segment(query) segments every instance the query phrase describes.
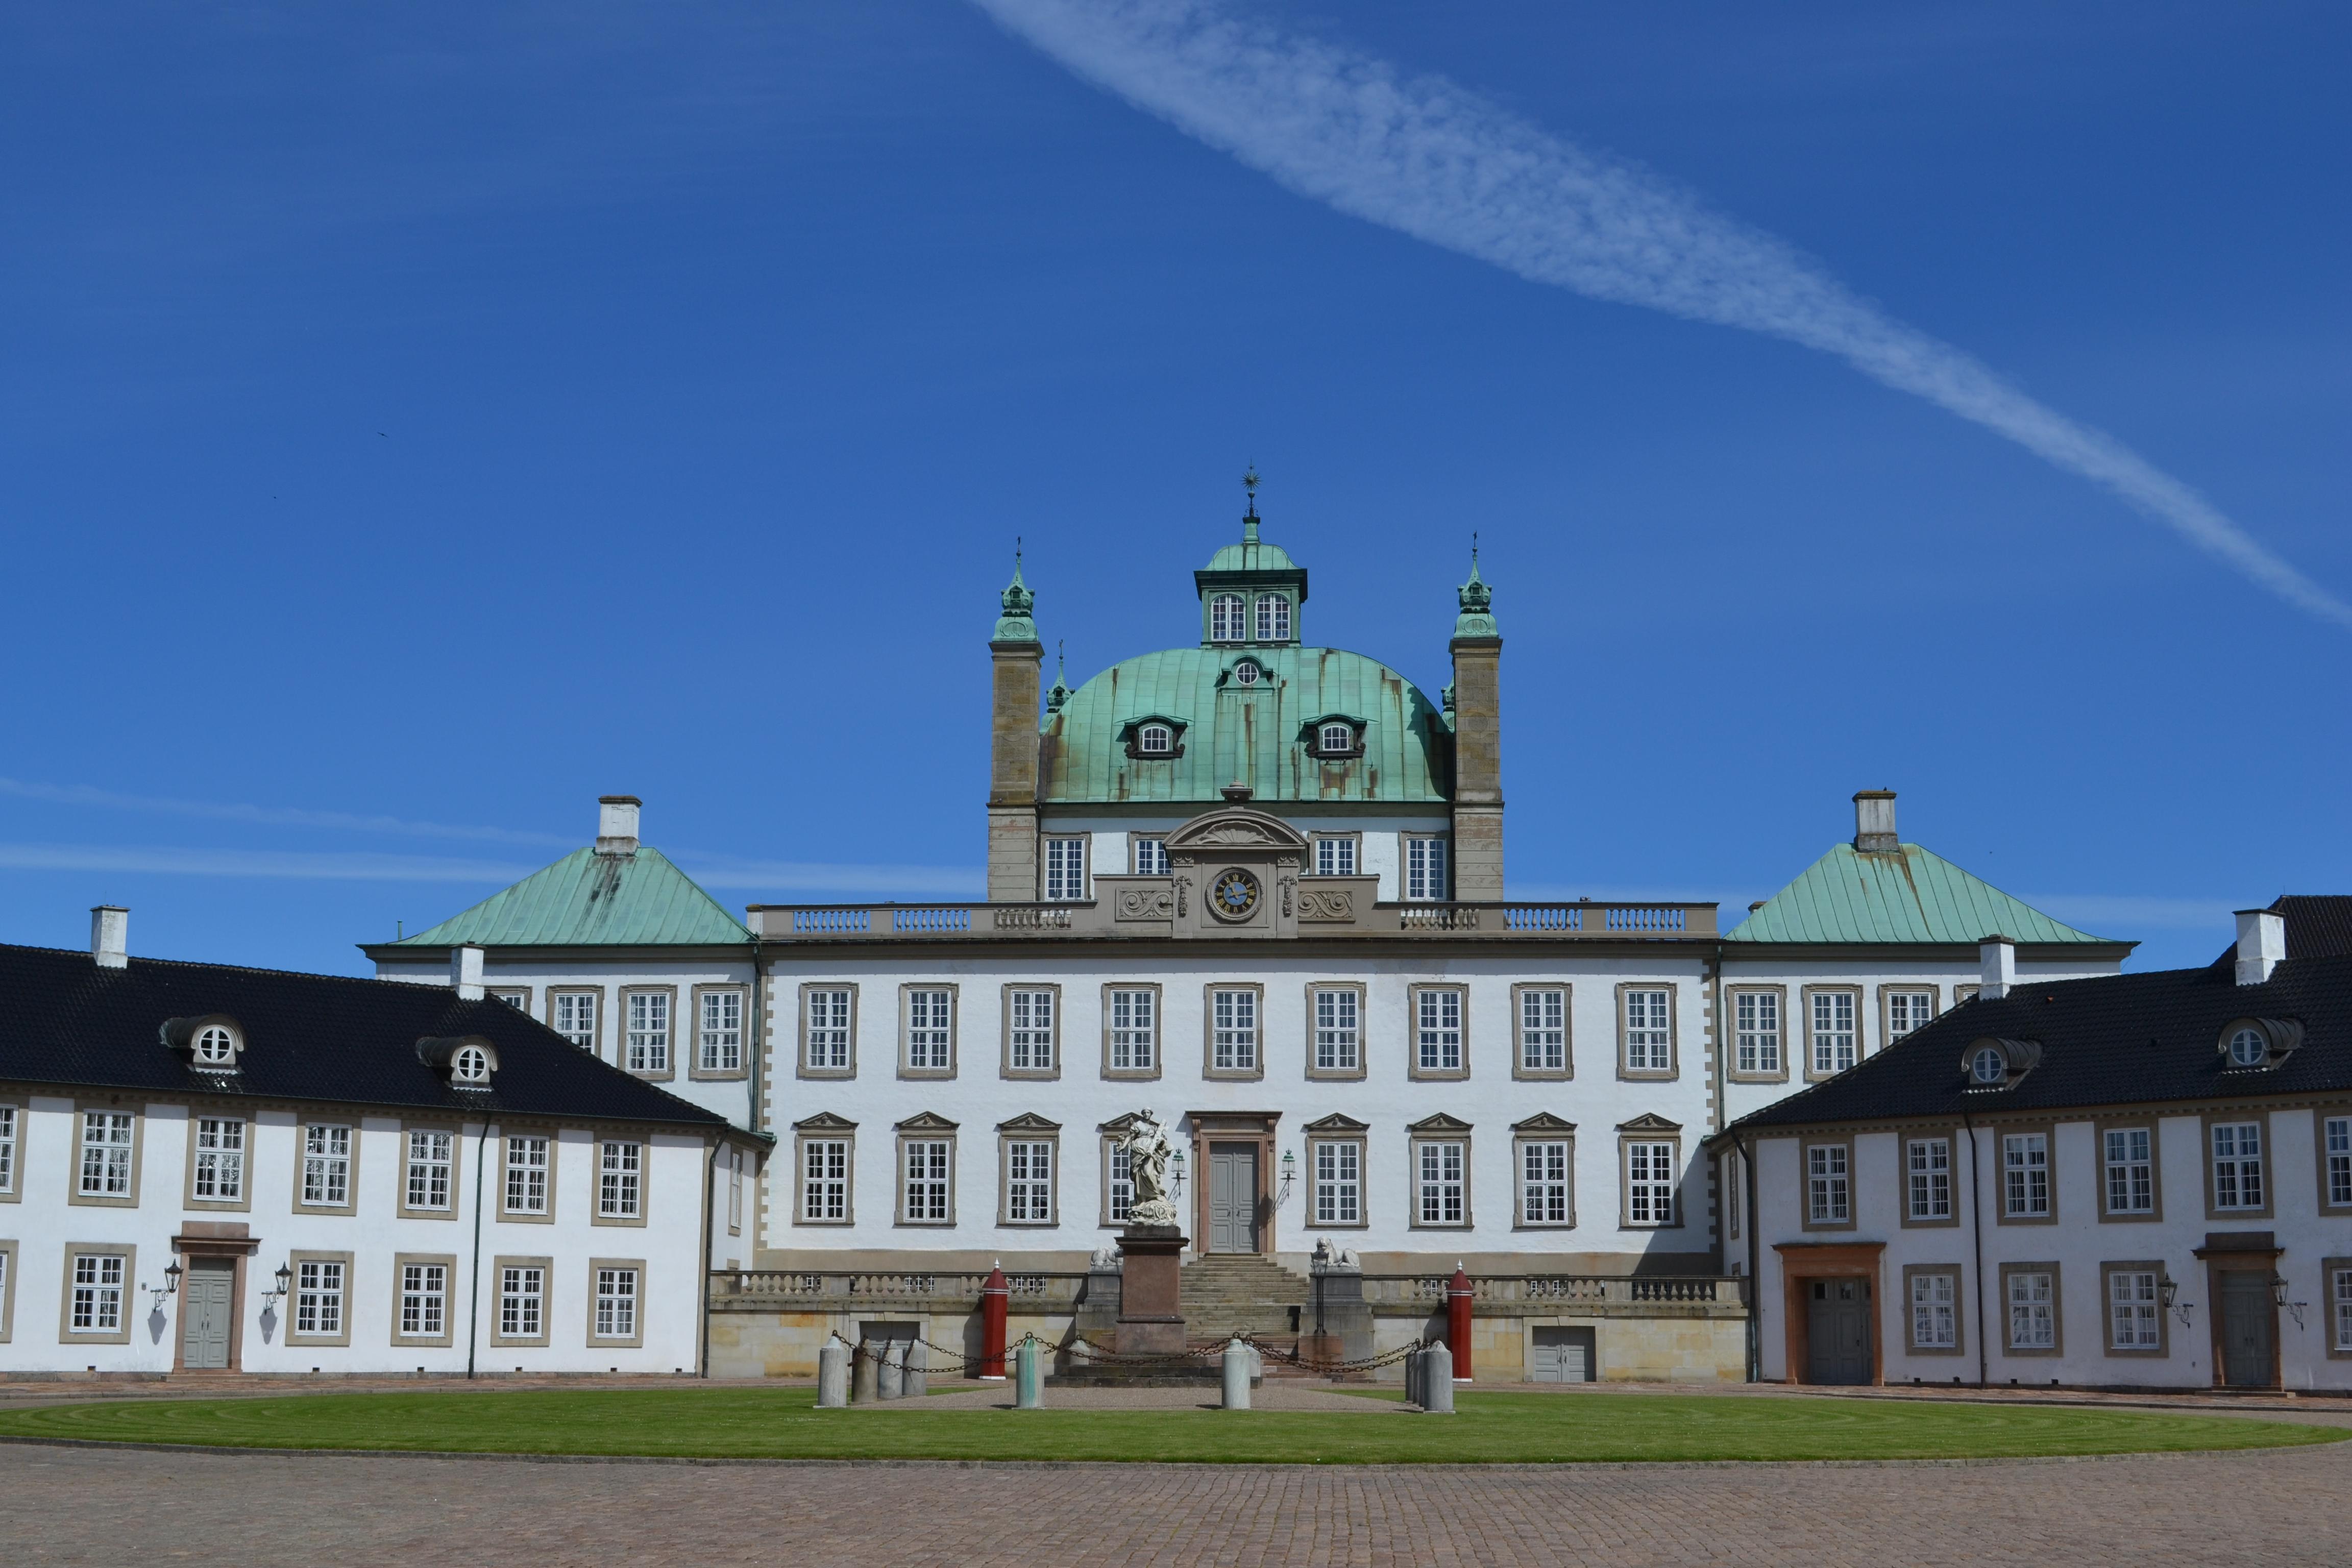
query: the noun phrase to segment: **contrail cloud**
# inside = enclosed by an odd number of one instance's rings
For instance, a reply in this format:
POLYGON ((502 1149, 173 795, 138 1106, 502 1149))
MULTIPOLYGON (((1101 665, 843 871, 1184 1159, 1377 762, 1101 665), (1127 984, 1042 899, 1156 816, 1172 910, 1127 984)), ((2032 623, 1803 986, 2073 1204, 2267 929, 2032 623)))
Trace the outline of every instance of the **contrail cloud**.
POLYGON ((1584 150, 1441 78, 1403 79, 1386 63, 1322 41, 1288 37, 1198 0, 973 0, 1002 26, 1070 69, 1297 192, 1346 213, 1582 295, 1780 337, 1836 356, 1881 384, 1917 395, 2011 439, 2055 466, 2096 482, 2292 605, 2349 629, 2352 608, 2261 543, 2200 494, 2109 437, 2036 402, 1965 352, 1891 318, 1782 240, 1714 212, 1652 172, 1584 150))

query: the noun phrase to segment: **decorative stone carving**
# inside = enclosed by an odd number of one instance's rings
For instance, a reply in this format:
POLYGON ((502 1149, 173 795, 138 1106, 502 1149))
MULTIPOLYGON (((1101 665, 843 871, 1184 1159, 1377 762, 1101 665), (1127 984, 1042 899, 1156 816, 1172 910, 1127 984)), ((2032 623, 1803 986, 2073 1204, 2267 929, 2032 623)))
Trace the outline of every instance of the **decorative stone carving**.
POLYGON ((1117 897, 1116 918, 1122 920, 1163 920, 1171 918, 1175 910, 1175 891, 1171 889, 1121 889, 1117 897))
POLYGON ((1352 889, 1299 889, 1297 919, 1303 922, 1313 921, 1353 922, 1356 918, 1352 889))
POLYGON ((1165 1129, 1149 1107, 1136 1113, 1118 1142, 1127 1154, 1135 1194, 1129 1211, 1129 1225, 1138 1226, 1171 1226, 1178 1224, 1178 1211, 1168 1188, 1167 1174, 1171 1151, 1165 1129))

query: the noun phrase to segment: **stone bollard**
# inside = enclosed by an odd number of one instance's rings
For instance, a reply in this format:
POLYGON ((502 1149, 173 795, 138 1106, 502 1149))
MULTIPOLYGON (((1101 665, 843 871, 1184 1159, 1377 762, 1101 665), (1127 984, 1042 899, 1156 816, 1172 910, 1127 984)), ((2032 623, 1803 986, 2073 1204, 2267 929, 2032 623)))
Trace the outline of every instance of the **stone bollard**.
POLYGON ((1408 1404, 1419 1405, 1423 1404, 1423 1352, 1422 1349, 1414 1349, 1403 1357, 1405 1397, 1408 1404))
POLYGON ((1251 1404, 1251 1350, 1236 1336, 1229 1341, 1222 1354, 1223 1407, 1229 1410, 1248 1410, 1251 1404))
POLYGON ((844 1408, 849 1404, 851 1347, 836 1339, 828 1341, 819 1351, 817 1408, 844 1408))
POLYGON ((921 1398, 927 1394, 927 1350, 920 1341, 908 1342, 905 1352, 901 1388, 902 1397, 921 1398))
POLYGON ((1454 1413, 1454 1356, 1452 1350, 1444 1344, 1438 1344, 1421 1353, 1423 1363, 1422 1375, 1423 1413, 1454 1413))
POLYGON ((860 1343, 855 1349, 852 1361, 851 1396, 854 1403, 871 1403, 877 1398, 877 1355, 871 1343, 860 1343))
POLYGON ((896 1341, 883 1341, 879 1345, 877 1354, 876 1381, 876 1396, 881 1400, 896 1400, 901 1396, 903 1377, 903 1349, 896 1341))
POLYGON ((1026 1339, 1020 1345, 1016 1358, 1016 1409, 1043 1409, 1043 1373, 1041 1348, 1035 1339, 1026 1339))

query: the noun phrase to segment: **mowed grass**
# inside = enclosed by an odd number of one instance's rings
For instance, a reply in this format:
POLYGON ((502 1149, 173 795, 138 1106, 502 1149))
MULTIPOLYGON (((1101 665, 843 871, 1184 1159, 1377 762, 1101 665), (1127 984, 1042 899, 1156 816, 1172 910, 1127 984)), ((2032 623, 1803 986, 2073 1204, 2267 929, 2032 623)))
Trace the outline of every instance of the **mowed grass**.
POLYGON ((1110 1460, 1315 1464, 1943 1458, 2242 1448, 2332 1442, 2352 1435, 2341 1430, 2242 1419, 2131 1411, 1818 1398, 1460 1393, 1455 1416, 1423 1416, 1387 1407, 1367 1415, 1280 1412, 923 1409, 891 1406, 816 1411, 808 1387, 340 1394, 218 1400, 118 1401, 0 1412, 0 1436, 264 1447, 713 1458, 1110 1460))

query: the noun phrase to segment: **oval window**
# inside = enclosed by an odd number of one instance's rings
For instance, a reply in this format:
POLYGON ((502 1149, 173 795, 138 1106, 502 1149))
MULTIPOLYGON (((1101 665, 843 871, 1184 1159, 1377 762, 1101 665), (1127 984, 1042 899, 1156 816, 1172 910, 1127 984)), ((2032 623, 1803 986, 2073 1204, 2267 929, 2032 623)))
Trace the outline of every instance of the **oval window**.
POLYGON ((1255 663, 1244 662, 1235 667, 1234 678, 1237 684, 1244 686, 1255 685, 1259 679, 1261 671, 1255 663))
POLYGON ((1149 754, 1167 754, 1173 751, 1173 731, 1169 726, 1158 724, 1150 724, 1142 727, 1138 733, 1138 751, 1149 754))
POLYGON ((2263 1065, 2268 1058, 2269 1043, 2265 1036, 2258 1029, 2248 1026, 2233 1032, 2229 1042, 2229 1054, 2232 1064, 2241 1067, 2255 1067, 2263 1065))
POLYGON ((456 1053, 452 1063, 453 1078, 460 1083, 478 1084, 487 1082, 491 1075, 488 1054, 479 1047, 470 1045, 462 1047, 456 1053))
POLYGON ((1320 727, 1319 750, 1326 754, 1343 754, 1353 751, 1355 741, 1353 729, 1346 724, 1328 724, 1320 727))
POLYGON ((199 1031, 194 1043, 194 1054, 197 1061, 214 1065, 226 1065, 233 1061, 235 1051, 235 1038, 227 1028, 218 1026, 209 1026, 199 1031))
POLYGON ((1971 1078, 1979 1085, 1990 1085, 2000 1083, 2006 1075, 2006 1061, 2001 1052, 1994 1047, 1987 1046, 1975 1052, 1970 1060, 1971 1078))

